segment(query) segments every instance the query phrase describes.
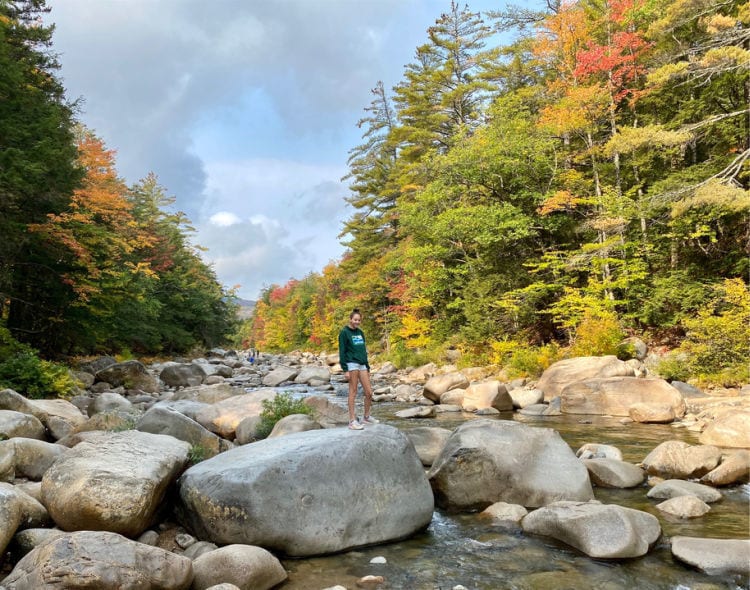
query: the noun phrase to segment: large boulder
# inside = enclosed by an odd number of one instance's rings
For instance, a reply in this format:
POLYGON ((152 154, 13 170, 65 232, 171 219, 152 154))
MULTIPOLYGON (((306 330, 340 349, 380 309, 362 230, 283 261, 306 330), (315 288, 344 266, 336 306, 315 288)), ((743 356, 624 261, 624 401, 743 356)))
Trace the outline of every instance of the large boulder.
POLYGON ((499 411, 512 411, 513 407, 513 401, 507 390, 506 386, 498 380, 488 380, 490 381, 479 382, 471 384, 466 390, 463 399, 462 404, 463 410, 472 411, 493 408, 499 411))
POLYGON ((193 563, 194 575, 193 588, 204 589, 213 588, 218 583, 230 583, 241 590, 267 590, 283 582, 287 577, 287 573, 277 558, 263 548, 247 545, 233 544, 204 553, 195 559, 193 563))
POLYGON ((443 448, 452 431, 444 428, 432 427, 417 427, 403 431, 414 446, 423 465, 427 466, 431 466, 443 448))
POLYGON ((723 458, 721 464, 701 478, 701 482, 709 485, 718 486, 731 485, 737 483, 747 483, 750 479, 750 451, 745 450, 732 452, 729 456, 723 458))
POLYGON ((722 539, 676 536, 671 539, 671 551, 675 558, 712 576, 729 575, 741 575, 746 583, 749 575, 750 553, 750 539, 722 539))
POLYGON ((40 420, 32 415, 10 410, 0 410, 0 439, 9 439, 15 437, 23 437, 41 440, 45 440, 45 429, 40 420))
POLYGON ((349 420, 348 411, 341 406, 333 402, 324 396, 308 396, 302 402, 313 410, 313 419, 324 428, 330 428, 348 424, 349 420))
POLYGON ((649 490, 647 497, 654 499, 669 499, 688 495, 697 497, 704 502, 709 503, 719 501, 723 498, 721 492, 712 487, 697 483, 674 479, 670 479, 659 483, 649 490))
POLYGON ((729 412, 719 417, 707 426, 705 430, 701 433, 699 441, 703 444, 708 445, 712 445, 725 448, 750 448, 750 410, 737 410, 739 411, 729 412))
POLYGON ((329 383, 331 378, 331 374, 328 368, 319 366, 307 366, 302 368, 294 379, 294 382, 300 384, 316 384, 329 383))
POLYGON ((262 384, 267 387, 276 387, 285 382, 294 380, 298 373, 298 369, 296 368, 284 366, 279 366, 265 375, 262 379, 262 384))
POLYGON ((544 392, 544 398, 548 401, 557 396, 561 395, 563 389, 569 384, 594 378, 600 378, 634 376, 634 369, 612 355, 598 357, 581 357, 562 360, 554 363, 544 371, 536 386, 544 392))
POLYGON ((697 445, 693 446, 683 441, 672 440, 661 443, 648 454, 642 463, 643 468, 650 474, 665 478, 684 479, 701 477, 715 468, 721 460, 721 451, 717 447, 706 445, 697 445))
POLYGON ((123 386, 127 389, 137 389, 147 392, 154 393, 159 391, 159 383, 157 379, 149 374, 145 366, 139 361, 135 360, 131 360, 120 363, 116 363, 96 372, 95 377, 97 382, 105 382, 110 384, 115 387, 123 386))
POLYGON ((207 375, 203 368, 197 364, 191 363, 183 363, 171 362, 165 364, 159 375, 162 382, 169 387, 182 387, 197 386, 204 382, 207 375))
POLYGON ((0 441, 0 457, 4 457, 8 454, 12 455, 13 470, 16 477, 21 477, 36 481, 40 481, 43 475, 58 458, 69 450, 67 447, 35 439, 16 437, 6 441, 0 441))
POLYGON ((220 544, 241 544, 258 545, 296 557, 324 554, 403 538, 427 526, 432 519, 433 497, 421 463, 409 439, 395 428, 384 425, 376 425, 363 431, 354 431, 341 428, 310 431, 262 441, 234 449, 191 467, 180 478, 180 494, 184 507, 184 518, 199 537, 220 544))
POLYGON ((6 483, 0 483, 0 555, 4 555, 6 548, 16 532, 21 528, 42 526, 48 524, 49 518, 46 509, 36 500, 16 487, 6 483))
POLYGON ((640 467, 620 460, 604 458, 582 460, 588 470, 592 482, 595 486, 610 488, 628 488, 635 487, 643 483, 645 479, 645 473, 640 467))
POLYGON ((46 399, 42 400, 29 400, 32 407, 37 411, 41 413, 40 419, 47 429, 52 437, 57 440, 72 433, 77 428, 86 421, 86 417, 79 408, 69 401, 61 399, 46 399))
POLYGON ((449 438, 428 474, 438 505, 449 510, 464 511, 480 510, 499 501, 531 507, 543 506, 559 500, 587 501, 593 499, 593 492, 586 467, 579 461, 557 432, 551 429, 530 427, 517 422, 499 420, 479 419, 460 425, 449 438))
POLYGON ((561 393, 561 409, 564 414, 586 414, 624 416, 629 416, 631 407, 636 404, 645 403, 671 406, 675 416, 682 417, 685 413, 685 403, 680 393, 663 379, 647 379, 631 377, 610 377, 590 379, 572 383, 564 387, 561 393))
POLYGON ((42 498, 56 524, 63 530, 106 530, 132 537, 139 534, 152 524, 152 519, 168 488, 186 465, 190 446, 172 437, 136 431, 126 431, 99 437, 90 442, 86 441, 79 443, 55 462, 42 478, 42 498))
POLYGON ((269 401, 275 398, 277 394, 276 390, 269 388, 263 388, 249 393, 238 395, 225 399, 205 408, 196 416, 196 420, 207 429, 227 439, 233 439, 237 427, 242 420, 248 417, 260 415, 263 409, 262 401, 269 401))
POLYGON ((18 562, 12 572, 1 583, 8 590, 28 590, 32 589, 61 590, 88 588, 99 590, 113 590, 130 589, 189 590, 193 577, 192 561, 188 558, 154 547, 133 541, 112 532, 82 531, 59 536, 33 549, 18 562))
POLYGON ((177 411, 164 406, 153 406, 139 419, 135 426, 137 430, 153 434, 168 435, 188 443, 193 447, 202 450, 204 458, 211 457, 232 447, 232 443, 209 431, 196 421, 177 411))
POLYGON ((442 394, 454 389, 463 389, 469 386, 469 381, 461 372, 452 372, 445 374, 437 375, 429 378, 424 385, 423 394, 426 398, 436 403, 440 403, 440 398, 442 394))
POLYGON ((4 389, 0 391, 0 410, 7 410, 32 415, 41 421, 44 419, 45 413, 34 403, 12 389, 4 389))
POLYGON ((523 530, 528 533, 550 536, 574 547, 592 558, 617 559, 639 557, 645 555, 662 534, 658 518, 648 513, 615 505, 606 505, 593 502, 578 502, 560 501, 534 511, 524 518, 522 522, 523 530))
POLYGON ((219 384, 204 385, 185 388, 175 392, 172 401, 195 402, 205 404, 213 404, 238 395, 241 391, 226 383, 217 383, 219 384))

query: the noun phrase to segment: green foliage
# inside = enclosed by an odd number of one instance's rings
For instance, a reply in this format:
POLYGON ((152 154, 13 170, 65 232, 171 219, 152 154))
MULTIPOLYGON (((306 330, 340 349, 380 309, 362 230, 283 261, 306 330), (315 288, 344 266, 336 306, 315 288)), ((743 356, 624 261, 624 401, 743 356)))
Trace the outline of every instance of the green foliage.
POLYGON ((561 348, 555 343, 550 343, 542 346, 536 347, 521 346, 513 351, 507 363, 507 373, 509 378, 524 377, 537 378, 552 364, 562 358, 561 348))
POLYGON ((620 349, 620 344, 625 336, 616 314, 612 312, 604 312, 596 313, 586 312, 576 329, 576 335, 569 352, 569 356, 591 356, 616 355, 620 349))
POLYGON ((209 454, 209 450, 204 446, 200 444, 192 444, 189 449, 188 456, 189 465, 194 465, 203 461, 208 458, 209 454))
POLYGON ((726 280, 716 287, 716 297, 707 305, 701 309, 695 317, 685 321, 686 337, 678 350, 687 358, 686 366, 691 377, 700 381, 729 385, 734 385, 747 382, 749 377, 748 350, 750 343, 750 291, 741 279, 726 280))
POLYGON ((266 438, 271 432, 278 421, 287 416, 295 414, 299 414, 312 415, 313 411, 303 400, 294 398, 292 394, 288 392, 283 392, 277 394, 272 400, 263 400, 262 405, 263 409, 260 415, 261 419, 256 431, 258 438, 266 438))
POLYGON ((39 358, 33 349, 15 340, 5 326, 0 326, 0 388, 10 388, 27 397, 35 399, 65 397, 70 395, 75 389, 77 384, 66 367, 39 358))

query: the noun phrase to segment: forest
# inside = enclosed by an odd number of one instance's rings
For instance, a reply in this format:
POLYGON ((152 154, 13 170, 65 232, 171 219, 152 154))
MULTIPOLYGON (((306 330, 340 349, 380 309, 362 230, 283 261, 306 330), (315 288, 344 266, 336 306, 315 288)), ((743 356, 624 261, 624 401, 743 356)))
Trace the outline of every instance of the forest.
POLYGON ((114 153, 95 132, 77 122, 79 103, 68 98, 57 74, 59 64, 52 46, 52 27, 43 25, 40 16, 48 10, 43 0, 0 0, 0 383, 7 386, 24 379, 43 381, 48 388, 61 374, 52 363, 39 359, 108 353, 131 354, 178 353, 223 342, 237 329, 234 296, 219 284, 213 270, 201 260, 198 248, 192 244, 190 220, 174 208, 174 200, 151 172, 129 187, 117 173, 114 153))
POLYGON ((516 7, 482 15, 456 2, 436 20, 393 89, 377 81, 361 121, 362 143, 350 149, 348 181, 352 211, 339 236, 347 248, 345 255, 319 272, 265 289, 239 336, 245 343, 271 352, 299 349, 336 350, 336 336, 352 308, 361 308, 370 348, 400 366, 445 358, 448 350, 460 351, 461 363, 497 363, 520 375, 536 374, 557 359, 572 355, 629 354, 626 337, 635 336, 666 352, 660 372, 667 378, 729 384, 749 381, 747 357, 750 346, 750 214, 750 3, 734 0, 549 0, 538 10, 516 7))

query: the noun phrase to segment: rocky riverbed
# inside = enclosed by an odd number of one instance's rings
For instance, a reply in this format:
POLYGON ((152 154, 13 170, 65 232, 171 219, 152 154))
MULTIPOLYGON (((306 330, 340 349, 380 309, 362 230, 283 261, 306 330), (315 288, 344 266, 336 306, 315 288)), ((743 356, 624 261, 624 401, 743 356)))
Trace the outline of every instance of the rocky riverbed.
POLYGON ((640 587, 747 587, 749 583, 748 480, 750 473, 750 391, 746 389, 706 391, 653 377, 642 362, 598 356, 557 362, 536 382, 508 381, 490 368, 420 367, 401 372, 388 363, 374 367, 375 413, 383 422, 360 431, 348 431, 343 382, 336 355, 300 353, 283 356, 261 355, 251 363, 242 352, 216 350, 202 359, 146 365, 103 357, 80 367, 81 392, 71 400, 30 400, 9 389, 0 392, 0 548, 4 555, 0 588, 215 588, 413 588, 580 587, 586 571, 593 572, 594 588, 636 586, 644 571, 669 570, 640 587), (262 402, 290 389, 312 409, 312 416, 290 416, 280 421, 266 440, 256 441, 262 402), (737 524, 712 528, 712 521, 737 524), (525 563, 511 568, 507 558, 525 563))

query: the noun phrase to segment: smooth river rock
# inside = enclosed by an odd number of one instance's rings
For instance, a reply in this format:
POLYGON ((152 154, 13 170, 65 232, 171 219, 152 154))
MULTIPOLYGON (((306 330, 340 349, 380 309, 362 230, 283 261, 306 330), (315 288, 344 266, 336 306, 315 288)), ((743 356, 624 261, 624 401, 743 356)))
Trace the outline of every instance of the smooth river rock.
POLYGON ((634 370, 628 365, 613 355, 597 357, 580 357, 562 360, 554 363, 544 371, 536 386, 543 391, 545 400, 550 400, 554 397, 561 395, 563 389, 569 384, 595 378, 634 376, 634 370))
POLYGON ((701 477, 711 471, 719 464, 722 455, 721 450, 714 446, 704 445, 691 445, 683 441, 672 440, 661 443, 650 452, 641 464, 648 474, 666 478, 684 479, 701 477))
POLYGON ((593 492, 586 468, 556 431, 546 428, 538 428, 511 421, 483 419, 477 419, 459 426, 449 438, 428 474, 438 505, 449 510, 458 511, 481 510, 498 501, 530 507, 543 506, 559 500, 587 501, 593 499, 593 492))
POLYGON ((525 532, 553 537, 576 548, 591 557, 610 559, 632 558, 645 555, 662 534, 658 518, 648 513, 615 505, 607 505, 594 502, 574 502, 560 501, 532 512, 522 520, 522 526, 525 532))
POLYGON ((682 417, 686 410, 685 402, 678 390, 662 379, 627 377, 611 377, 584 380, 567 385, 561 392, 561 410, 563 414, 582 414, 624 416, 630 416, 630 410, 632 406, 643 403, 671 407, 675 417, 682 417))
POLYGON ((721 575, 734 574, 742 576, 746 584, 750 579, 750 539, 722 539, 676 536, 671 539, 671 548, 673 556, 679 560, 711 575, 721 575))
POLYGON ((146 590, 189 590, 193 577, 192 561, 185 557, 154 547, 130 540, 118 534, 108 532, 82 531, 59 536, 33 549, 18 562, 12 572, 0 584, 8 590, 66 590, 82 588, 101 590, 141 589, 146 590))
POLYGON ((148 527, 168 488, 187 464, 190 445, 169 436, 133 431, 124 431, 98 437, 94 440, 81 442, 59 458, 45 473, 42 482, 42 498, 56 524, 65 531, 88 530, 105 530, 131 537, 137 536, 148 527))
POLYGON ((296 557, 324 554, 404 538, 426 527, 431 521, 434 504, 431 489, 418 456, 408 438, 394 427, 376 425, 361 431, 353 431, 346 428, 307 431, 242 446, 191 467, 180 479, 180 495, 184 506, 183 515, 199 538, 217 543, 257 545, 296 557))

